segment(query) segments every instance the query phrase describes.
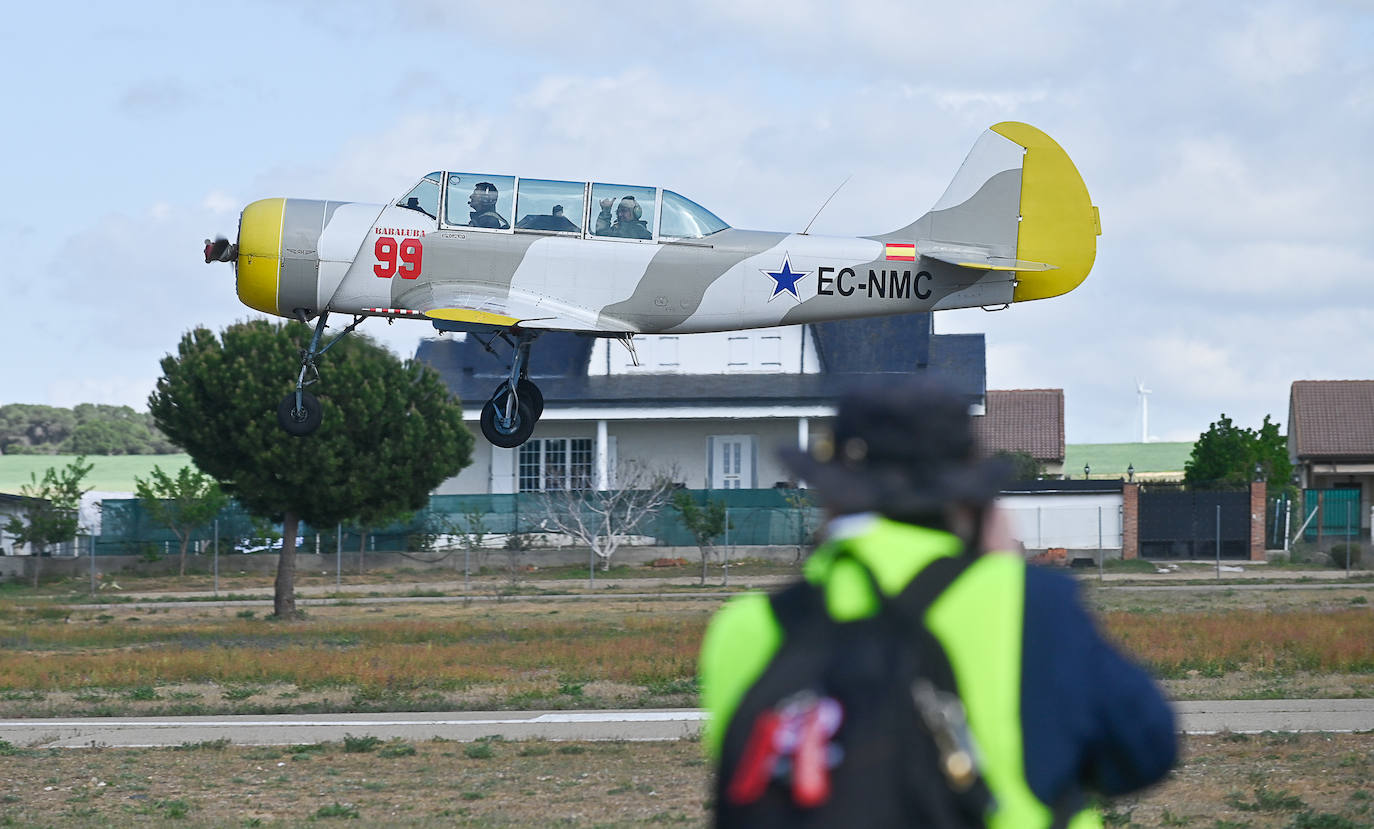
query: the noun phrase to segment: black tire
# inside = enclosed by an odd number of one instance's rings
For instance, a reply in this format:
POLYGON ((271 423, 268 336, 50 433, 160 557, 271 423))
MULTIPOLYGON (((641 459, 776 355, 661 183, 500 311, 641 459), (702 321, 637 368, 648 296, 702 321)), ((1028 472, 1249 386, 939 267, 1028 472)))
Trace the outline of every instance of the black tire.
MULTIPOLYGON (((518 381, 517 389, 520 402, 528 405, 536 421, 541 417, 544 410, 544 401, 542 393, 536 384, 525 377, 518 381)), ((491 398, 495 399, 503 394, 507 384, 503 382, 496 387, 491 398)))
POLYGON ((278 423, 283 430, 292 436, 301 437, 311 434, 320 426, 322 419, 322 406, 314 395, 306 391, 301 391, 301 407, 297 410, 296 401, 296 392, 289 393, 280 403, 277 410, 278 423))
POLYGON ((505 395, 501 394, 487 402, 482 409, 480 420, 481 428, 484 436, 491 444, 503 448, 515 448, 528 440, 538 420, 522 397, 518 402, 513 427, 507 430, 500 427, 497 420, 497 408, 505 403, 505 395))
POLYGON ((536 422, 541 417, 544 409, 544 401, 542 393, 536 384, 527 379, 522 378, 518 383, 517 390, 521 402, 528 405, 536 422))

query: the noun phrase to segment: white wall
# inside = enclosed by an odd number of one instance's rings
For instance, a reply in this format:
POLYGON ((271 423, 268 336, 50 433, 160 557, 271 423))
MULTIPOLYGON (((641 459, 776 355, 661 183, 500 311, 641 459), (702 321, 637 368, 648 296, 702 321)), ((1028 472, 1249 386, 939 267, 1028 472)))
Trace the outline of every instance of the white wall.
MULTIPOLYGON (((708 437, 724 435, 751 435, 755 437, 754 478, 757 488, 770 488, 778 481, 788 480, 792 477, 776 458, 781 446, 795 446, 798 438, 798 418, 788 417, 768 419, 723 419, 701 420, 679 419, 647 421, 633 420, 608 422, 608 436, 615 439, 618 463, 637 462, 656 469, 676 469, 676 479, 692 489, 707 488, 708 437)), ((472 464, 455 477, 446 481, 435 490, 436 494, 482 494, 505 489, 492 487, 492 455, 495 450, 482 436, 476 423, 468 423, 475 436, 472 464)), ((537 425, 532 438, 596 438, 596 422, 544 420, 537 425)))
POLYGON ((1002 495, 997 503, 1008 512, 1016 535, 1028 549, 1046 549, 1052 547, 1072 549, 1120 549, 1122 545, 1122 496, 1118 493, 1036 493, 1030 494, 1002 495))

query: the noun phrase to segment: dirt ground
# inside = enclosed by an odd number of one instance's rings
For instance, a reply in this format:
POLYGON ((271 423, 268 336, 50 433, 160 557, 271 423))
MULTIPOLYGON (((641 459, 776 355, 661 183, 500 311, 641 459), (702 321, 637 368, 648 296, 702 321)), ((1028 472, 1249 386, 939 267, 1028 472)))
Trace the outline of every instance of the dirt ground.
MULTIPOLYGON (((352 740, 316 746, 272 748, 204 744, 172 749, 32 749, 0 743, 0 825, 78 827, 144 825, 217 826, 293 826, 338 818, 351 826, 585 826, 706 825, 709 773, 697 743, 382 743, 352 740)), ((1168 781, 1145 794, 1106 805, 1107 825, 1230 827, 1374 827, 1374 733, 1356 734, 1288 734, 1199 736, 1184 738, 1184 760, 1168 781)), ((287 683, 228 687, 209 683, 157 684, 151 699, 98 688, 77 692, 8 692, 0 696, 0 716, 51 716, 93 713, 250 712, 272 710, 346 710, 359 704, 352 689, 303 690, 287 683)), ((1087 601, 1101 612, 1166 613, 1264 609, 1274 612, 1370 607, 1370 582, 1323 589, 1297 583, 1271 590, 1244 589, 1140 591, 1084 582, 1087 601)), ((620 614, 669 614, 685 622, 702 619, 723 600, 678 597, 648 600, 463 602, 374 605, 356 601, 308 608, 311 620, 388 619, 446 620, 477 612, 499 618, 556 615, 570 621, 620 614)), ((442 700, 428 698, 424 708, 450 710, 485 708, 508 699, 540 698, 542 707, 618 707, 631 704, 694 706, 693 689, 676 687, 652 694, 633 685, 589 681, 572 699, 555 677, 532 676, 513 685, 475 685, 442 700)), ((1221 676, 1190 676, 1163 683, 1175 699, 1342 697, 1374 697, 1374 675, 1298 673, 1282 677, 1234 672, 1221 676)), ((50 622, 63 625, 136 623, 140 627, 245 617, 242 606, 164 606, 77 609, 50 622)), ((399 579, 384 591, 354 586, 355 595, 425 590, 399 579)), ((623 579, 616 588, 599 579, 597 589, 612 593, 639 585, 623 579)), ((488 593, 501 592, 503 583, 494 578, 480 585, 488 593)), ((695 586, 695 579, 684 573, 672 577, 684 588, 695 586)))
MULTIPOLYGON (((200 826, 292 826, 340 818, 350 826, 521 826, 622 827, 659 825, 706 826, 710 774, 698 743, 427 742, 416 744, 353 741, 272 749, 203 744, 173 749, 77 749, 37 750, 0 746, 0 825, 78 827, 157 825, 200 826)), ((1185 738, 1183 762, 1165 783, 1141 795, 1107 804, 1108 826, 1285 827, 1360 827, 1374 825, 1374 734, 1224 735, 1185 738)))

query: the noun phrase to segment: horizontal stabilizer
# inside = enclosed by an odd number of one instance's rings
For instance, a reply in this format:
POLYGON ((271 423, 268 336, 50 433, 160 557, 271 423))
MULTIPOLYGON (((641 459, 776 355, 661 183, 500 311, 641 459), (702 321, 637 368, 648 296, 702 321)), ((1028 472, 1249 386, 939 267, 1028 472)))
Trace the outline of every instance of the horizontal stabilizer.
POLYGON ((971 248, 950 246, 933 246, 928 248, 923 245, 918 247, 920 254, 925 257, 961 267, 994 271, 1044 271, 1056 269, 1057 265, 991 255, 986 251, 971 248))

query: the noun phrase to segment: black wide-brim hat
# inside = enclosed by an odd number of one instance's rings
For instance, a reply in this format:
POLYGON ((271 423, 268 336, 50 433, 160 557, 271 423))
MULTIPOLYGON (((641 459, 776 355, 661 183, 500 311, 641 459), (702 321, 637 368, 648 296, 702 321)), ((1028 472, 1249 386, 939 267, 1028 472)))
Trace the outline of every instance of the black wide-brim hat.
POLYGON ((991 502, 1011 476, 1011 465, 1002 459, 978 459, 967 398, 936 380, 904 379, 896 383, 862 388, 841 399, 830 436, 818 438, 808 452, 789 447, 780 453, 781 460, 818 495, 823 505, 839 515, 875 511, 898 520, 922 519, 937 514, 947 505, 958 503, 980 506, 991 502))

